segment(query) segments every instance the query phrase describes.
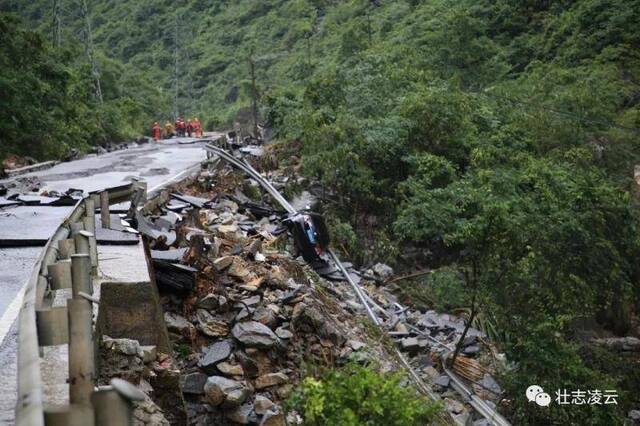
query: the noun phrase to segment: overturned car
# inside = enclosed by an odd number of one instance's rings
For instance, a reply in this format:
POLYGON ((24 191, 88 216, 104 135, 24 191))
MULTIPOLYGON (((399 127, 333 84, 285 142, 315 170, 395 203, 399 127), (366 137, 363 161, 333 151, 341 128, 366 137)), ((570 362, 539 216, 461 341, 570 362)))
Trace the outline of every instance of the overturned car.
POLYGON ((328 249, 330 240, 329 233, 323 218, 318 213, 306 212, 300 212, 290 216, 283 221, 293 236, 295 244, 304 259, 310 264, 315 267, 319 266, 326 263, 325 254, 328 249))

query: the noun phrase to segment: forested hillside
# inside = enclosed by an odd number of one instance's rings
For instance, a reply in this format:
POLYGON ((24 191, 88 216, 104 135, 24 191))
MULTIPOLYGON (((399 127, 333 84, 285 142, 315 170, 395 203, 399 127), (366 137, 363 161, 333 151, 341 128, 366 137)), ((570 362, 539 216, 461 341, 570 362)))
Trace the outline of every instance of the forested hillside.
MULTIPOLYGON (((174 96, 177 85, 177 113, 199 116, 208 128, 224 127, 243 117, 251 97, 250 62, 255 63, 261 116, 282 144, 297 140, 306 173, 327 188, 326 212, 338 247, 362 264, 378 258, 408 269, 434 268, 435 272, 401 285, 401 292, 415 304, 442 309, 466 308, 476 324, 498 339, 512 365, 503 375, 509 397, 502 408, 515 424, 619 424, 628 410, 640 404, 640 369, 637 363, 588 341, 593 336, 639 334, 640 284, 637 197, 633 175, 640 151, 640 0, 527 1, 491 0, 368 0, 109 1, 91 0, 89 5, 108 111, 114 122, 98 124, 102 136, 144 131, 150 120, 169 118, 174 111, 174 96), (521 398, 525 389, 534 382, 546 389, 618 389, 620 406, 556 406, 544 411, 521 398)), ((38 38, 34 55, 42 55, 54 70, 34 69, 33 83, 19 93, 34 90, 52 101, 45 106, 16 94, 2 97, 2 137, 16 142, 10 111, 38 108, 47 112, 47 124, 94 118, 88 72, 78 37, 84 27, 75 1, 62 1, 62 48, 54 51, 38 38)), ((16 12, 46 38, 51 32, 51 1, 0 1, 2 10, 16 12)), ((97 136, 93 126, 59 130, 61 140, 94 142, 97 136)), ((2 85, 21 64, 4 65, 16 59, 3 35, 2 85)), ((41 158, 58 153, 54 140, 38 139, 43 145, 41 158)), ((34 40, 32 33, 13 31, 11 36, 34 40)))
POLYGON ((0 18, 0 160, 9 154, 34 157, 38 159, 59 159, 68 153, 71 148, 86 150, 92 145, 117 142, 140 135, 152 118, 158 114, 159 102, 149 101, 160 89, 147 83, 145 76, 132 67, 101 56, 101 76, 103 96, 101 101, 94 95, 94 82, 89 65, 85 58, 82 43, 76 40, 59 47, 53 46, 46 34, 30 31, 25 23, 15 16, 2 14, 0 18))

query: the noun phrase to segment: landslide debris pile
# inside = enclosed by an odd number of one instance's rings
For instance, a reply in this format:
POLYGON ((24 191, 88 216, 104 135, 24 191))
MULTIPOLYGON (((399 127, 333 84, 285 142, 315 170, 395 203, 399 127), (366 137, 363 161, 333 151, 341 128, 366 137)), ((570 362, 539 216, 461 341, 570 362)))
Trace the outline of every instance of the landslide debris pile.
MULTIPOLYGON (((398 303, 382 284, 394 274, 392 269, 382 263, 362 272, 358 278, 374 304, 376 313, 393 338, 379 331, 364 315, 364 309, 346 282, 329 282, 321 277, 298 256, 291 237, 280 222, 284 215, 264 198, 254 183, 223 163, 213 161, 197 178, 183 183, 147 208, 147 216, 138 216, 138 229, 148 240, 174 354, 147 354, 143 348, 126 350, 136 360, 127 364, 136 374, 127 373, 126 361, 106 362, 117 367, 107 375, 123 377, 139 385, 151 398, 135 411, 138 424, 150 424, 159 421, 159 414, 172 423, 281 425, 300 423, 299 413, 284 411, 283 404, 306 374, 350 362, 372 363, 383 371, 400 370, 399 363, 392 350, 395 344, 408 356, 414 370, 444 398, 444 406, 459 423, 486 424, 450 387, 449 377, 441 373, 441 354, 450 352, 464 329, 464 321, 451 315, 415 311, 398 303)), ((489 360, 490 348, 483 333, 471 328, 454 371, 474 381, 474 388, 485 400, 498 401, 501 390, 492 376, 495 365, 481 364, 479 359, 489 360)), ((271 178, 281 187, 290 178, 272 171, 271 178)), ((103 349, 112 344, 106 336, 103 349)))

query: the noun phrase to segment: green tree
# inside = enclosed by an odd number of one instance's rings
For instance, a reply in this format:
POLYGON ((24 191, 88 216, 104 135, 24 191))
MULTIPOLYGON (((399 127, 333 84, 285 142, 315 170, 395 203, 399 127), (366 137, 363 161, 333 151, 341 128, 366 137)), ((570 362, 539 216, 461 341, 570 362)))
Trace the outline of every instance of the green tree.
MULTIPOLYGON (((567 161, 560 163, 523 155, 516 164, 474 169, 447 185, 452 168, 433 165, 423 178, 411 177, 402 188, 406 199, 394 228, 400 236, 424 244, 442 244, 449 250, 458 252, 456 265, 463 276, 472 301, 497 318, 499 328, 506 335, 505 346, 509 358, 520 366, 512 378, 520 386, 533 378, 552 387, 558 382, 578 388, 599 387, 602 376, 584 365, 571 341, 571 322, 580 318, 607 318, 612 329, 628 327, 625 307, 632 303, 633 292, 638 288, 636 268, 632 260, 638 254, 637 223, 627 194, 613 187, 595 167, 567 161), (566 364, 538 362, 555 357, 566 364), (533 348, 543 348, 538 355, 532 353, 533 348)), ((516 416, 529 412, 524 401, 516 398, 513 409, 516 416)), ((548 419, 565 420, 565 412, 553 411, 548 419)), ((611 416, 611 411, 600 411, 598 415, 611 416)), ((585 422, 595 412, 585 412, 585 422)))

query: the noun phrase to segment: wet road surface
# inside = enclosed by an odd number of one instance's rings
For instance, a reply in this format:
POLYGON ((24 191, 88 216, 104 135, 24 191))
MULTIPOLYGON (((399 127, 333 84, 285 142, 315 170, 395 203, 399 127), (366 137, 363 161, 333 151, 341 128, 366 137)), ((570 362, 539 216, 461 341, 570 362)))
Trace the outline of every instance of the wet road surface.
POLYGON ((37 172, 22 175, 21 178, 37 176, 43 184, 39 191, 49 191, 53 190, 63 192, 70 188, 82 189, 87 192, 128 183, 133 178, 140 178, 146 180, 149 189, 153 187, 204 159, 204 155, 201 142, 185 145, 178 144, 176 139, 157 143, 147 144, 134 148, 114 152, 98 156, 89 157, 76 161, 59 164, 52 168, 37 172))
MULTIPOLYGON (((88 192, 125 184, 136 178, 145 180, 150 190, 197 164, 205 158, 201 142, 190 144, 179 144, 177 139, 159 143, 147 144, 137 147, 59 164, 52 168, 20 176, 19 179, 37 177, 41 183, 38 193, 49 191, 66 192, 70 187, 88 192)), ((12 424, 15 403, 16 363, 16 329, 15 320, 22 296, 21 290, 28 279, 43 247, 27 247, 23 248, 0 248, 0 424, 12 424)), ((71 211, 71 207, 49 207, 23 206, 0 209, 0 239, 28 239, 35 236, 47 239, 55 230, 67 213, 71 211)))

